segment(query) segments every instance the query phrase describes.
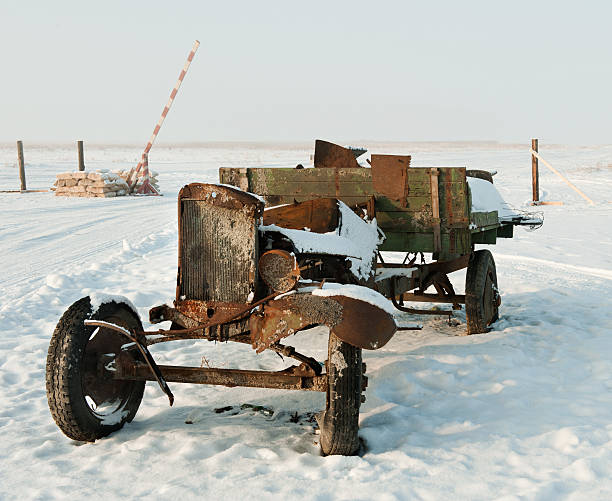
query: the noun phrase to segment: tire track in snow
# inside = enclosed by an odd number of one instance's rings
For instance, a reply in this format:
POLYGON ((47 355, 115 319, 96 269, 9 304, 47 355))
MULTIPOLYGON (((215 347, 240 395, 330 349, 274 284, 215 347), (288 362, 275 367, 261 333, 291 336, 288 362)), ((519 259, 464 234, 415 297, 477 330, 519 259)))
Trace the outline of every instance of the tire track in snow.
POLYGON ((539 258, 524 256, 501 254, 495 252, 495 259, 502 260, 511 261, 528 262, 540 264, 554 268, 582 274, 589 275, 608 280, 612 280, 612 271, 604 269, 587 267, 556 262, 539 258))
POLYGON ((9 258, 3 262, 3 272, 0 276, 0 284, 6 299, 23 296, 40 286, 49 273, 63 273, 100 260, 110 252, 119 251, 123 241, 136 242, 175 222, 175 201, 169 197, 153 201, 143 200, 138 203, 108 203, 95 207, 90 203, 76 204, 71 200, 46 199, 19 235, 12 235, 14 228, 7 227, 1 232, 0 253, 9 258))

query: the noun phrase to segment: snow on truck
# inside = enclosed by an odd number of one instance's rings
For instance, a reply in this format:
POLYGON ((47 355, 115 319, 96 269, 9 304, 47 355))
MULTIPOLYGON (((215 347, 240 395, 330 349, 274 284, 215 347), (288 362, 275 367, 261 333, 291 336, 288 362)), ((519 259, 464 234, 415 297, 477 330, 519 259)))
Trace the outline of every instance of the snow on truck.
POLYGON ((497 238, 510 238, 516 225, 538 226, 542 220, 507 209, 494 187, 490 173, 449 167, 423 168, 410 166, 410 156, 372 155, 365 168, 356 160, 365 150, 345 148, 321 140, 315 143, 314 168, 220 168, 220 184, 191 183, 178 194, 178 271, 175 304, 152 307, 149 313, 149 323, 171 322, 169 329, 145 331, 137 312, 127 299, 116 296, 91 295, 74 302, 62 316, 52 336, 47 358, 46 383, 50 412, 63 433, 77 441, 94 441, 117 430, 134 418, 142 399, 146 381, 156 381, 173 404, 174 397, 167 383, 191 383, 325 392, 326 406, 317 416, 322 454, 357 454, 359 410, 367 384, 361 351, 382 348, 399 329, 392 313, 397 310, 413 314, 450 314, 453 310, 425 309, 406 306, 406 302, 448 303, 455 309, 465 307, 468 334, 485 333, 497 318, 500 303, 494 259, 488 250, 475 250, 475 244, 494 244, 497 238), (259 353, 267 349, 296 360, 296 365, 281 371, 274 371, 158 365, 147 348, 153 344, 189 339, 244 343, 259 353), (285 338, 317 325, 329 327, 327 360, 322 363, 284 343, 285 338), (456 294, 447 274, 467 268, 465 294, 456 294), (381 251, 405 252, 403 263, 385 263, 381 251))

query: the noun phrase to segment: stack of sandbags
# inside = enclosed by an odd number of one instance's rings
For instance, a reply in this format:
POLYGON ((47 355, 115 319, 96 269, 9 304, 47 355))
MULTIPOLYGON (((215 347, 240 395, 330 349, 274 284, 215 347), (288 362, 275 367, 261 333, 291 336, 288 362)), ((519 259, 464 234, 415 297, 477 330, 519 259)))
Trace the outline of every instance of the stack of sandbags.
MULTIPOLYGON (((154 171, 149 170, 149 183, 159 192, 158 178, 157 180, 158 173, 154 171)), ((141 185, 144 179, 143 171, 141 171, 134 187, 133 191, 136 192, 141 185)), ((127 182, 127 178, 129 174, 130 170, 121 170, 116 173, 127 182)))
POLYGON ((129 191, 127 183, 120 176, 105 169, 102 169, 95 172, 89 172, 81 171, 58 174, 53 188, 56 196, 91 197, 102 197, 106 198, 127 195, 129 191))

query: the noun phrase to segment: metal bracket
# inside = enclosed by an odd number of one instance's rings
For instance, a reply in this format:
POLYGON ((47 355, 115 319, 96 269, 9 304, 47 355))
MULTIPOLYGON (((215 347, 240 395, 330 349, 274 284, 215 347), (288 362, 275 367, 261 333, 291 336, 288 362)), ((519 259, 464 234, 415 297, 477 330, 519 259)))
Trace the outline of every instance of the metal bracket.
POLYGON ((97 320, 85 320, 84 324, 88 326, 96 326, 111 329, 122 334, 135 344, 143 356, 149 368, 153 374, 161 389, 168 397, 169 399, 170 406, 172 406, 174 401, 174 397, 158 366, 146 346, 141 343, 138 338, 125 328, 108 322, 97 320))
MULTIPOLYGON (((397 301, 395 291, 395 279, 391 279, 391 300, 394 307, 400 311, 415 314, 435 315, 446 316, 451 317, 453 313, 452 310, 432 310, 416 309, 403 306, 403 300, 397 301)), ((400 298, 402 297, 400 294, 400 298)))

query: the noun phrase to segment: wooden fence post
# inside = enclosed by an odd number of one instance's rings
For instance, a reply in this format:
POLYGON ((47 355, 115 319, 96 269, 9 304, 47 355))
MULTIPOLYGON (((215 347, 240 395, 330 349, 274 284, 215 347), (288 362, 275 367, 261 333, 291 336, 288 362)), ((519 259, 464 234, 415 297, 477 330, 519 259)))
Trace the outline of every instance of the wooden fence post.
POLYGON ((17 143, 18 157, 19 167, 20 187, 21 191, 26 191, 26 181, 24 161, 23 147, 23 143, 19 140, 17 143))
MULTIPOLYGON (((533 202, 539 202, 539 181, 538 162, 538 158, 534 155, 532 155, 532 190, 533 202)), ((532 150, 538 153, 538 139, 532 139, 532 150)))
POLYGON ((83 148, 83 142, 84 141, 81 140, 77 141, 78 153, 78 170, 80 171, 84 171, 85 169, 84 161, 83 148))

